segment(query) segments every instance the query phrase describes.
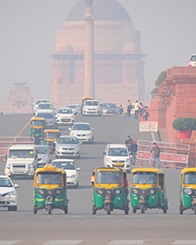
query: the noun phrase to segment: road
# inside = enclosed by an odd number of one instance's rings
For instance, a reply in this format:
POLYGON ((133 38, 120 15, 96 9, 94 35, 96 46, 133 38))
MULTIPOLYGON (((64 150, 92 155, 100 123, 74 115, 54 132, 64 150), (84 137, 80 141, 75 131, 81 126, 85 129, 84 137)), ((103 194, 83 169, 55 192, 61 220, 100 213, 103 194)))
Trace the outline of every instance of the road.
MULTIPOLYGON (((114 210, 111 215, 107 215, 104 210, 98 211, 96 215, 92 215, 92 209, 91 205, 92 195, 92 189, 90 181, 90 176, 93 170, 99 166, 103 166, 103 152, 107 143, 124 143, 126 137, 129 133, 135 139, 153 140, 151 134, 138 132, 138 121, 126 116, 96 117, 83 117, 79 114, 77 121, 90 121, 95 129, 95 140, 94 144, 81 144, 81 159, 76 160, 77 164, 81 169, 80 174, 80 184, 78 189, 68 189, 69 207, 68 214, 64 214, 62 210, 54 210, 50 216, 45 210, 38 211, 36 215, 33 214, 32 198, 33 190, 33 180, 27 180, 15 179, 14 182, 20 185, 18 192, 18 212, 9 212, 5 209, 0 209, 0 245, 10 245, 14 244, 21 245, 69 245, 73 244, 88 245, 123 245, 127 244, 136 245, 177 245, 196 244, 195 225, 195 216, 192 211, 185 211, 183 215, 179 215, 178 206, 180 175, 180 170, 172 169, 165 169, 167 185, 167 193, 169 201, 169 209, 166 215, 159 209, 147 210, 144 215, 138 211, 135 215, 130 208, 129 215, 125 215, 123 211, 118 211, 114 210)), ((0 136, 13 136, 17 135, 30 119, 31 115, 1 115, 0 120, 0 136)), ((27 125, 21 133, 22 137, 29 134, 29 129, 27 125)), ((0 163, 0 173, 3 173, 4 164, 0 163)), ((62 133, 68 134, 67 128, 63 128, 62 133)))

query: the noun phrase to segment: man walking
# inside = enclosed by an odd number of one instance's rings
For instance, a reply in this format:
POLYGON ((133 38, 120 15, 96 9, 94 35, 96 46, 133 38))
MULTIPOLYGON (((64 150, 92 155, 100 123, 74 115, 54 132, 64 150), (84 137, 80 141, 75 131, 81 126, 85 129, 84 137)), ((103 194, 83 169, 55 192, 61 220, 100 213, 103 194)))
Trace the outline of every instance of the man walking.
POLYGON ((158 146, 156 142, 154 142, 151 150, 152 156, 152 167, 156 166, 155 165, 155 162, 159 163, 158 164, 158 168, 160 168, 160 151, 161 151, 159 146, 158 146))

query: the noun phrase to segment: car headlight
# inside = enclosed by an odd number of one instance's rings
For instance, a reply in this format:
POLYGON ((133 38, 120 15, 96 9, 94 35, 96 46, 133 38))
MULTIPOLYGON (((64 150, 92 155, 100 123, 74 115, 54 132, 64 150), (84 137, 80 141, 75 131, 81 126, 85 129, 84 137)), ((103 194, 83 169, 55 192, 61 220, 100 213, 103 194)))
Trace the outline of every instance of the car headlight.
POLYGON ((44 192, 45 193, 43 189, 37 189, 37 193, 40 195, 44 196, 44 192))
POLYGON ((72 174, 74 175, 69 176, 69 178, 75 178, 76 176, 76 174, 72 174))
POLYGON ((111 158, 107 157, 106 160, 106 161, 111 163, 112 162, 111 158))
POLYGON ((130 161, 128 157, 125 161, 127 163, 131 162, 130 161))
POLYGON ((7 197, 12 197, 16 196, 16 192, 14 191, 10 192, 7 194, 7 197))
POLYGON ((185 194, 190 195, 192 194, 192 189, 188 188, 185 188, 184 191, 185 194))
POLYGON ((58 189, 55 191, 57 195, 60 195, 62 192, 62 190, 60 189, 58 189))
POLYGON ((121 193, 121 190, 120 189, 116 189, 115 191, 115 195, 116 193, 117 195, 121 193))

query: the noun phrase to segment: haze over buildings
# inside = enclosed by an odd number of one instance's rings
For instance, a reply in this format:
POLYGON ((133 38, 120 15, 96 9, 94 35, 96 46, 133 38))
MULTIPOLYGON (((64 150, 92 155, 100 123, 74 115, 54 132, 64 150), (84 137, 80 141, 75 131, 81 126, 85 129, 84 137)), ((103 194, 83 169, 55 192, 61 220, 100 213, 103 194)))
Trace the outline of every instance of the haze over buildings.
MULTIPOLYGON (((13 83, 21 83, 25 82, 30 88, 33 98, 39 98, 44 97, 51 98, 51 89, 53 73, 52 66, 52 58, 49 56, 54 53, 56 32, 62 29, 63 23, 67 15, 71 9, 80 0, 58 0, 58 2, 53 0, 32 1, 20 0, 16 1, 8 0, 2 0, 0 3, 0 27, 1 31, 0 52, 0 61, 1 65, 0 80, 0 103, 5 102, 13 83)), ((146 55, 144 58, 145 65, 144 70, 144 78, 147 95, 153 86, 154 82, 161 71, 173 66, 186 66, 189 55, 196 52, 195 48, 196 38, 194 23, 195 19, 196 0, 172 0, 159 1, 153 0, 144 1, 142 0, 118 0, 129 14, 135 29, 141 33, 141 47, 142 53, 146 55)))

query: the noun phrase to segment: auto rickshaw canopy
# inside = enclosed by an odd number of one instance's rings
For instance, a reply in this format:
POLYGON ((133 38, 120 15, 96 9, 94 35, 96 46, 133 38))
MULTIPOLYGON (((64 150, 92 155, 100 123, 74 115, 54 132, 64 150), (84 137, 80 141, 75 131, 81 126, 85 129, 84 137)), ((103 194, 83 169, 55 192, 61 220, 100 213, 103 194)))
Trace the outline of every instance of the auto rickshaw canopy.
POLYGON ((39 187, 43 185, 46 189, 47 186, 50 186, 49 189, 52 188, 51 185, 55 185, 64 186, 66 187, 66 174, 65 170, 60 168, 56 168, 55 166, 48 164, 46 164, 43 168, 39 168, 35 170, 34 177, 34 185, 35 187, 39 187))
POLYGON ((115 168, 100 167, 102 168, 99 168, 95 169, 93 173, 94 177, 95 178, 91 177, 91 182, 93 179, 94 185, 95 187, 99 187, 101 186, 107 188, 120 187, 120 186, 124 187, 125 186, 124 179, 123 170, 119 168, 113 167, 115 168))
POLYGON ((61 131, 57 129, 45 129, 44 132, 44 140, 47 141, 54 141, 58 139, 61 134, 61 131))
POLYGON ((33 128, 42 129, 40 128, 45 128, 46 124, 46 122, 45 118, 37 117, 32 117, 30 120, 30 127, 33 128))

